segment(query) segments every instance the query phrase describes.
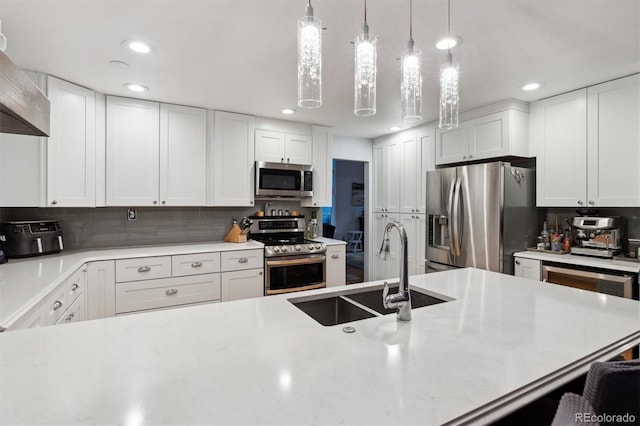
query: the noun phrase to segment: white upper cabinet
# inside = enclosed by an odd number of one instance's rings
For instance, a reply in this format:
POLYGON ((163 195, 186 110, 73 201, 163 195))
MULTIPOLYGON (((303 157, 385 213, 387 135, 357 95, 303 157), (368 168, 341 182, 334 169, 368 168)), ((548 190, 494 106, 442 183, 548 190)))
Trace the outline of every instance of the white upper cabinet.
POLYGON ((435 170, 435 135, 436 133, 434 125, 429 127, 422 127, 418 129, 417 138, 420 146, 421 154, 420 174, 419 181, 420 182, 419 197, 420 202, 418 208, 419 213, 426 213, 426 173, 429 171, 435 170))
POLYGON ((159 103, 153 102, 108 96, 107 101, 107 107, 106 170, 107 176, 106 201, 109 206, 149 206, 158 205, 159 197, 159 146, 160 142, 159 133, 160 126, 159 103))
POLYGON ((106 204, 113 206, 200 206, 205 204, 206 170, 206 111, 202 109, 162 104, 139 100, 108 96, 107 101, 107 138, 106 142, 107 158, 107 195, 106 204))
POLYGON ((420 194, 422 187, 420 183, 421 157, 421 152, 420 145, 415 132, 404 132, 399 140, 400 146, 400 166, 398 172, 400 176, 400 184, 399 188, 400 198, 400 212, 405 213, 415 213, 419 206, 420 200, 420 194))
POLYGON ((173 105, 161 104, 160 114, 160 199, 162 204, 174 206, 205 206, 206 182, 206 110, 197 108, 173 105))
POLYGON ((587 130, 587 171, 588 206, 607 207, 640 207, 640 74, 587 88, 588 125, 587 130))
POLYGON ((217 111, 208 111, 208 176, 207 205, 216 206, 254 206, 255 165, 254 139, 255 118, 251 116, 217 111))
POLYGON ((312 136, 285 133, 274 131, 257 129, 255 132, 255 161, 301 164, 312 164, 313 159, 312 136))
POLYGON ((537 205, 541 207, 640 207, 640 169, 638 165, 640 158, 640 74, 631 76, 532 103, 532 137, 537 156, 537 205))
POLYGON ((537 155, 536 185, 537 201, 538 206, 556 207, 561 206, 586 206, 586 122, 587 118, 586 101, 586 88, 539 101, 532 105, 531 113, 533 144, 537 155))
POLYGON ((517 101, 509 101, 468 112, 464 116, 473 117, 460 122, 459 127, 448 130, 437 130, 436 137, 436 164, 440 165, 509 156, 529 157, 528 129, 529 123, 527 104, 517 101))
POLYGON ((313 157, 312 161, 313 169, 313 197, 302 198, 301 205, 308 207, 328 207, 332 205, 333 177, 333 132, 331 128, 319 126, 312 126, 313 148, 313 157))
POLYGON ((51 104, 51 129, 50 136, 46 145, 47 151, 47 206, 60 207, 94 207, 96 203, 96 166, 96 129, 95 92, 53 77, 48 77, 48 94, 51 104))

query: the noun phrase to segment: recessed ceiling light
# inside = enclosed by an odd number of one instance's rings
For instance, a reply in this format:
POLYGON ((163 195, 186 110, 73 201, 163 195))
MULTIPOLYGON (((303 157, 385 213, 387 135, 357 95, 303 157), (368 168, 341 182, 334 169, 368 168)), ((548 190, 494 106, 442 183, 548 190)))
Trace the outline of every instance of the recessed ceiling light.
POLYGON ((397 126, 390 126, 388 130, 392 131, 396 131, 401 130, 401 127, 397 126))
POLYGON ((454 35, 452 36, 448 36, 441 39, 437 42, 436 47, 437 49, 444 50, 460 45, 462 42, 462 38, 459 36, 454 35))
POLYGON ((135 40, 128 40, 122 43, 129 48, 131 50, 137 53, 148 53, 151 51, 151 47, 147 44, 141 41, 135 40))
POLYGON ((544 86, 544 83, 540 82, 536 82, 534 83, 529 83, 523 86, 522 85, 522 90, 526 91, 530 91, 538 89, 544 86))
POLYGON ((135 83, 128 83, 124 85, 126 86, 125 87, 132 91, 137 92, 145 92, 149 90, 146 86, 135 83))
POLYGON ((286 108, 281 110, 281 113, 286 115, 290 115, 295 113, 295 111, 294 109, 286 108))

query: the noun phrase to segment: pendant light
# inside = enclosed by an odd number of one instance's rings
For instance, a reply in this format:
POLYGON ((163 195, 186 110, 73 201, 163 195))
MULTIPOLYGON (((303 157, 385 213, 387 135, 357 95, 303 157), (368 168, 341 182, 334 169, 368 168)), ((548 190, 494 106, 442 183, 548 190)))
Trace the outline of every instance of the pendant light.
POLYGON ((354 114, 360 116, 369 116, 376 114, 376 99, 377 49, 377 41, 376 37, 369 34, 369 28, 367 22, 367 17, 366 0, 364 0, 364 23, 362 29, 362 33, 355 39, 354 86, 354 114))
MULTIPOLYGON (((450 129, 458 127, 459 86, 459 66, 453 64, 450 46, 447 51, 447 61, 441 66, 440 73, 439 128, 443 129, 450 129)), ((451 38, 450 23, 450 0, 448 0, 448 37, 451 38)))
POLYGON ((321 52, 322 48, 321 31, 321 21, 313 16, 313 9, 309 0, 306 10, 306 14, 298 20, 298 106, 305 108, 316 108, 322 106, 322 84, 321 79, 322 63, 321 52))
POLYGON ((410 0, 410 37, 408 42, 407 49, 403 53, 401 59, 401 117, 404 122, 414 122, 422 119, 422 98, 421 94, 422 88, 421 63, 421 51, 414 48, 414 42, 412 36, 412 0, 410 0))

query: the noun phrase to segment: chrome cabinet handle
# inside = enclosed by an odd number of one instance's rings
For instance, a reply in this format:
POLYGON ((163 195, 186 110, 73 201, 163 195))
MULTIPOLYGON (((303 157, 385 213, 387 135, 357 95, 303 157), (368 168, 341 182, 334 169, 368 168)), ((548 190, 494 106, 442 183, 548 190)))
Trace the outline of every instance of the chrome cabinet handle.
POLYGON ((238 259, 238 263, 243 263, 241 264, 248 263, 248 259, 245 257, 238 259))
POLYGON ((469 155, 468 159, 469 157, 469 159, 473 158, 473 155, 469 155))
POLYGON ((157 200, 153 200, 153 204, 156 205, 157 204, 157 200))
POLYGON ((281 157, 281 162, 284 162, 284 157, 281 157))
POLYGON ((338 259, 340 257, 339 254, 333 254, 332 257, 332 259, 338 259))
POLYGON ((261 271, 257 274, 260 276, 264 275, 263 274, 263 272, 261 271))
POLYGON ((71 290, 72 292, 77 290, 79 287, 79 285, 75 283, 71 286, 71 290))
POLYGON ((590 205, 594 205, 595 204, 593 200, 589 200, 588 203, 590 205))
POLYGON ((582 200, 578 200, 577 204, 578 202, 578 205, 583 205, 584 204, 582 200))
POLYGON ((53 205, 57 205, 57 201, 56 200, 52 200, 51 204, 53 205))
POLYGON ((56 300, 54 304, 53 305, 53 310, 55 311, 57 310, 63 306, 63 303, 60 301, 56 300))
POLYGON ((163 199, 162 204, 165 205, 166 203, 165 199, 164 201, 163 199))
POLYGON ((203 266, 203 263, 201 262, 195 262, 191 264, 191 267, 194 268, 199 268, 203 266))
POLYGON ((151 267, 147 266, 142 266, 138 268, 138 272, 143 273, 151 271, 151 267))
POLYGON ((466 159, 467 159, 467 156, 466 155, 461 158, 466 159))
POLYGON ((291 162, 290 161, 290 158, 287 158, 287 163, 291 162))
POLYGON ((65 322, 71 322, 75 315, 73 312, 71 313, 65 318, 65 322))
POLYGON ((178 293, 178 289, 169 289, 167 290, 166 290, 165 294, 168 296, 174 295, 178 293))
POLYGON ((522 264, 521 263, 519 260, 515 260, 515 264, 518 265, 522 264))

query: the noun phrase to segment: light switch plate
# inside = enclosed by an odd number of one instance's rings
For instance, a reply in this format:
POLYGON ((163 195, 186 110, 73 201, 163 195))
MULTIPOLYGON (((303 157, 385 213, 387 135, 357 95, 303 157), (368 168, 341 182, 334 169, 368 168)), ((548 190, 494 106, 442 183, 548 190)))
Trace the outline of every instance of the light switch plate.
POLYGON ((127 220, 129 221, 133 221, 137 219, 137 210, 135 209, 127 209, 127 220))

